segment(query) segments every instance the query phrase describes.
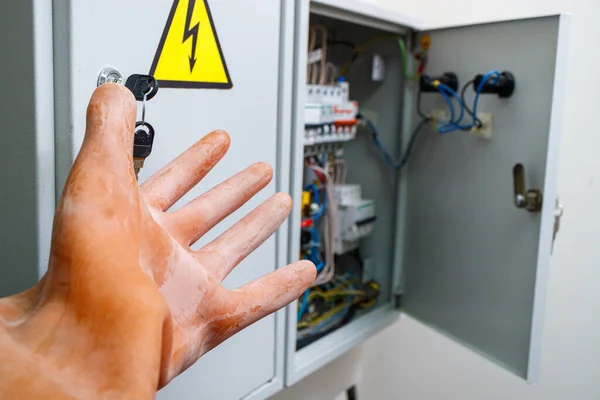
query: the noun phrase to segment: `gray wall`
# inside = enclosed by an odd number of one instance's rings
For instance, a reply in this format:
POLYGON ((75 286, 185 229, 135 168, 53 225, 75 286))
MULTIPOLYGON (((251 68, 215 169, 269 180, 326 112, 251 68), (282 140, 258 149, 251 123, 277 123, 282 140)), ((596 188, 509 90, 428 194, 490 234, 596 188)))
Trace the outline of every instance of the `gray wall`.
POLYGON ((0 19, 0 133, 0 181, 2 185, 0 192, 0 253, 2 260, 0 267, 0 297, 21 291, 32 285, 37 279, 38 263, 36 205, 36 129, 34 107, 34 56, 33 7, 31 2, 4 2, 0 19))

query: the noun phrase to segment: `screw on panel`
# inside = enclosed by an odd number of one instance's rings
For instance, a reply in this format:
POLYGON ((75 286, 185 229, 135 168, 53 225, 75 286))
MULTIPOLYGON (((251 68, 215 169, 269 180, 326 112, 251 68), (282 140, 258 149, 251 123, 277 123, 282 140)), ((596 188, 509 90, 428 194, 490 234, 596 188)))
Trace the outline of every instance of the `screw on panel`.
POLYGON ((119 71, 112 67, 104 67, 101 71, 98 77, 97 86, 101 86, 103 84, 108 83, 112 83, 123 84, 123 76, 119 71))

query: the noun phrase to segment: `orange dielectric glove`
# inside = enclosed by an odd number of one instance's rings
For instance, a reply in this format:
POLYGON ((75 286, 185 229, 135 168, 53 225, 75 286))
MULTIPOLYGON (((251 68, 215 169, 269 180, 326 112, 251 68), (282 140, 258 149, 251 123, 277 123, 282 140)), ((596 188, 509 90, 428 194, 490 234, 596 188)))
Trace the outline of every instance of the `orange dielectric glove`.
POLYGON ((234 290, 225 289, 220 283, 236 265, 270 236, 287 217, 291 208, 291 198, 285 194, 274 195, 219 237, 197 252, 189 246, 268 184, 272 177, 271 167, 261 163, 251 166, 174 212, 166 211, 200 181, 226 153, 231 139, 225 132, 217 131, 206 136, 138 188, 132 164, 132 153, 136 106, 133 96, 125 87, 106 83, 95 91, 88 108, 85 140, 69 176, 55 215, 48 272, 33 288, 11 297, 0 299, 0 399, 71 399, 152 399, 156 391, 190 366, 204 354, 234 334, 299 297, 315 278, 316 270, 312 263, 302 260, 234 290))

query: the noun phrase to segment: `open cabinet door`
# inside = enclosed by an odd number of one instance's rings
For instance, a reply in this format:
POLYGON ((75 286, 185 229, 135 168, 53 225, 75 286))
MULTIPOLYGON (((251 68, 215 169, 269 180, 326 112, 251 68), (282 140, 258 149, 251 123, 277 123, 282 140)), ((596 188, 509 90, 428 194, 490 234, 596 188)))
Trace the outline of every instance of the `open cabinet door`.
MULTIPOLYGON (((443 29, 431 32, 431 49, 426 73, 435 76, 450 70, 458 75, 461 86, 476 75, 494 69, 513 72, 517 87, 510 98, 503 99, 489 93, 480 97, 479 112, 492 113, 492 139, 483 141, 467 131, 439 135, 431 128, 422 134, 407 170, 406 237, 404 255, 404 276, 405 310, 418 319, 444 332, 530 381, 538 379, 540 344, 554 221, 558 143, 561 129, 566 71, 569 15, 553 16, 443 29), (515 205, 513 187, 513 169, 516 164, 523 164, 526 189, 539 189, 544 197, 540 212, 529 212, 515 205)), ((426 113, 434 109, 444 110, 446 106, 440 94, 423 94, 422 107, 426 113)), ((472 104, 474 93, 472 86, 467 92, 467 104, 472 104)))

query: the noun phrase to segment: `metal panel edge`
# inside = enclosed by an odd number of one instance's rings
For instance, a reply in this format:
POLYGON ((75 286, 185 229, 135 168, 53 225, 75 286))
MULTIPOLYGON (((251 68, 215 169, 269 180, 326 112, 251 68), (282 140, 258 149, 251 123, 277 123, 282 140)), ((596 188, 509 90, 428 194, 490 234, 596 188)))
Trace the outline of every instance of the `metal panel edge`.
POLYGON ((399 313, 390 306, 384 306, 365 315, 340 328, 296 353, 294 363, 294 368, 288 376, 286 383, 289 386, 298 382, 310 374, 316 371, 355 347, 383 329, 398 321, 399 317, 399 313))
POLYGON ((557 17, 568 16, 572 14, 568 13, 560 13, 552 12, 550 13, 539 13, 525 14, 520 16, 516 16, 482 19, 471 22, 470 21, 464 22, 456 22, 445 24, 435 24, 422 26, 421 30, 433 31, 451 28, 457 28, 467 26, 474 26, 488 24, 507 22, 540 18, 557 17))
MULTIPOLYGON (((407 169, 402 169, 398 176, 399 182, 397 190, 398 208, 396 215, 395 228, 395 245, 392 270, 393 293, 397 295, 403 293, 403 275, 404 249, 407 235, 405 222, 407 214, 407 192, 408 186, 407 173, 407 169)), ((404 151, 409 142, 411 133, 413 129, 413 115, 415 111, 417 83, 406 82, 404 92, 404 105, 402 127, 401 150, 404 151)))
POLYGON ((567 77, 569 44, 572 19, 570 14, 559 14, 559 29, 557 41, 557 50, 554 81, 548 150, 544 187, 544 195, 545 199, 543 207, 538 252, 538 259, 534 297, 533 315, 527 373, 527 382, 532 383, 538 381, 540 370, 542 333, 545 313, 546 300, 548 289, 549 273, 551 258, 552 236, 554 220, 555 202, 557 195, 558 154, 564 118, 564 103, 567 77))
POLYGON ((344 20, 361 25, 368 26, 396 33, 403 34, 407 32, 406 28, 415 29, 421 29, 423 24, 420 20, 379 6, 375 4, 371 4, 358 0, 313 0, 310 7, 310 11, 317 14, 344 20))
MULTIPOLYGON (((276 183, 277 191, 290 192, 291 188, 290 182, 291 172, 290 157, 286 156, 291 153, 293 133, 292 127, 288 121, 292 120, 294 49, 294 4, 286 0, 281 0, 280 52, 278 124, 278 141, 277 145, 278 151, 276 170, 276 183)), ((272 396, 284 387, 286 344, 286 308, 275 313, 275 369, 274 378, 242 398, 245 400, 255 400, 262 399, 272 396)), ((276 232, 276 262, 279 269, 288 263, 288 232, 290 228, 289 217, 276 232)))
POLYGON ((54 85, 53 72, 54 68, 53 49, 53 35, 52 0, 34 0, 33 14, 34 32, 34 69, 36 160, 36 190, 38 259, 38 272, 39 276, 43 275, 47 269, 50 250, 51 236, 55 204, 55 184, 54 167, 55 163, 54 144, 54 85))
MULTIPOLYGON (((306 65, 308 42, 309 8, 309 0, 295 0, 294 5, 295 18, 294 41, 294 59, 292 93, 292 131, 289 157, 291 165, 290 174, 290 193, 294 201, 288 227, 288 247, 287 262, 296 261, 300 252, 300 243, 299 230, 294 228, 300 226, 301 218, 301 188, 303 164, 303 147, 302 136, 296 133, 304 131, 303 117, 305 97, 306 68, 302 67, 306 65)), ((286 386, 291 385, 294 377, 296 345, 296 333, 297 323, 296 318, 297 300, 286 307, 286 338, 285 342, 286 352, 285 382, 286 386)))
POLYGON ((73 144, 73 131, 74 123, 71 112, 73 95, 72 90, 71 77, 73 76, 71 68, 71 29, 72 13, 71 0, 54 0, 53 9, 54 79, 54 127, 55 131, 54 140, 55 156, 54 177, 56 197, 57 201, 60 197, 74 159, 73 154, 78 153, 73 144))
POLYGON ((36 62, 38 53, 35 47, 36 34, 41 34, 35 25, 36 0, 20 2, 9 2, 4 4, 2 18, 0 25, 0 46, 3 61, 0 65, 0 90, 3 94, 0 98, 2 142, 0 149, 0 160, 3 164, 0 173, 0 180, 3 184, 2 193, 0 197, 0 221, 5 229, 0 232, 0 250, 3 256, 4 266, 0 270, 0 297, 12 295, 31 287, 38 280, 38 265, 40 261, 40 248, 38 239, 41 235, 38 217, 40 205, 37 201, 39 188, 38 181, 40 169, 38 134, 40 135, 36 97, 39 88, 36 62))
POLYGON ((266 383, 262 386, 251 392, 245 396, 244 396, 239 400, 262 400, 270 397, 274 395, 283 389, 284 385, 283 376, 277 376, 266 383))

